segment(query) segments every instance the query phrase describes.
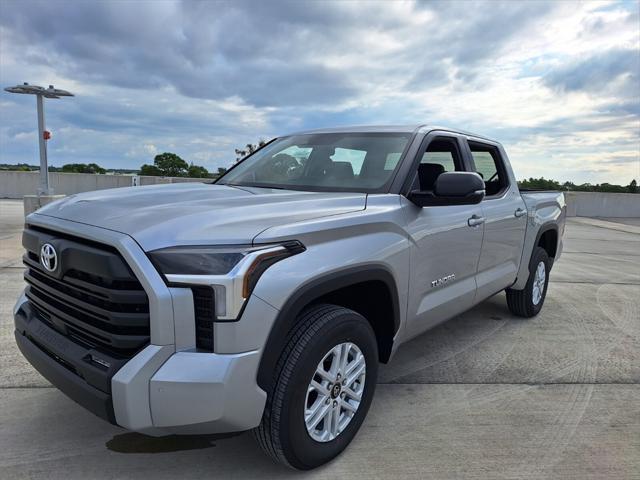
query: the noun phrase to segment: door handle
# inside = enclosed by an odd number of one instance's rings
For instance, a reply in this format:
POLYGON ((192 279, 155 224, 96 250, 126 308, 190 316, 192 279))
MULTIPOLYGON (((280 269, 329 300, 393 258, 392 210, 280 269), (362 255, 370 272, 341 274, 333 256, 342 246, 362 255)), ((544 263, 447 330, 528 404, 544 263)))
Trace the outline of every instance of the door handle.
POLYGON ((473 216, 468 219, 468 225, 471 227, 479 226, 485 222, 485 218, 474 214, 473 216))
POLYGON ((527 214, 527 212, 525 209, 521 208, 517 208, 514 213, 514 216, 517 218, 521 217, 527 214))

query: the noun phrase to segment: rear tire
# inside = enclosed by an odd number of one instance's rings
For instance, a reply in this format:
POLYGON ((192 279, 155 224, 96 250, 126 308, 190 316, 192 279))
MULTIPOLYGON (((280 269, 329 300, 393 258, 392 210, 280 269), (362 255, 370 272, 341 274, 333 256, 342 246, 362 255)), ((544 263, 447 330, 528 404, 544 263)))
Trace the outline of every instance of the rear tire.
POLYGON ((307 470, 317 467, 333 459, 345 449, 357 433, 369 409, 376 385, 378 364, 378 354, 375 334, 367 320, 356 312, 339 306, 325 304, 312 307, 302 313, 276 366, 261 423, 254 431, 254 435, 261 448, 274 460, 296 469, 307 470), (314 422, 319 416, 323 418, 314 426, 314 422))
POLYGON ((514 314, 521 317, 530 318, 536 316, 540 311, 545 301, 549 278, 549 273, 551 265, 550 259, 546 251, 540 247, 535 247, 530 260, 529 267, 529 276, 525 288, 521 290, 506 289, 507 304, 510 311, 514 314))

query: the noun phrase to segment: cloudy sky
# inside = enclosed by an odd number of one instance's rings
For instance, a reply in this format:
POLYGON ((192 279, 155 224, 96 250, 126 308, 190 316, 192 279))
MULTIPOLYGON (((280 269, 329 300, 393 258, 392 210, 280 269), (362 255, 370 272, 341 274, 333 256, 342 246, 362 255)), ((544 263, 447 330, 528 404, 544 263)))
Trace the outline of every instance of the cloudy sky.
MULTIPOLYGON (((107 167, 132 168, 152 162, 154 154, 168 150, 212 170, 234 162, 234 147, 299 130, 333 125, 423 123, 456 127, 497 138, 506 146, 519 178, 538 176, 579 182, 628 184, 633 177, 640 179, 640 2, 418 2, 294 1, 290 2, 128 1, 95 2, 0 0, 0 82, 3 87, 25 82, 68 89, 77 97, 46 102, 48 129, 54 133, 48 149, 52 165, 74 162, 95 162, 107 167)), ((0 163, 37 162, 35 98, 1 92, 0 97, 0 163)))

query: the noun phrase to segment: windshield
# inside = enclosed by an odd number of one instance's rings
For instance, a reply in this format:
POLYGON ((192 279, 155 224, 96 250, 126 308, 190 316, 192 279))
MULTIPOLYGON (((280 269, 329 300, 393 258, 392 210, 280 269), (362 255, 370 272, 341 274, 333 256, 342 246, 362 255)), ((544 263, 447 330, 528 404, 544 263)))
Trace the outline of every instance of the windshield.
POLYGON ((383 192, 391 181, 395 170, 411 136, 411 133, 327 133, 290 136, 278 139, 269 144, 234 167, 215 183, 221 184, 316 191, 328 191, 383 192))

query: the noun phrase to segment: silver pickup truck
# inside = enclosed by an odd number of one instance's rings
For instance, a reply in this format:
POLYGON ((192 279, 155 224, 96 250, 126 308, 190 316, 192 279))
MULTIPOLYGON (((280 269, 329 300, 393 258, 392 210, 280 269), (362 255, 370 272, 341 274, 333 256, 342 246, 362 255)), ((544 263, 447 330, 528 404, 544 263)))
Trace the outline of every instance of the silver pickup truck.
POLYGON ((505 289, 508 309, 517 316, 533 317, 542 309, 552 266, 561 253, 565 216, 564 196, 557 192, 521 193, 502 145, 492 140, 460 131, 424 126, 340 128, 314 131, 279 137, 237 164, 213 184, 197 183, 115 189, 73 195, 47 206, 27 217, 23 238, 26 288, 14 308, 16 342, 26 358, 44 377, 79 404, 116 425, 150 435, 219 433, 252 430, 266 454, 296 469, 310 469, 327 462, 347 447, 363 422, 373 399, 379 362, 388 362, 401 344, 505 289))

